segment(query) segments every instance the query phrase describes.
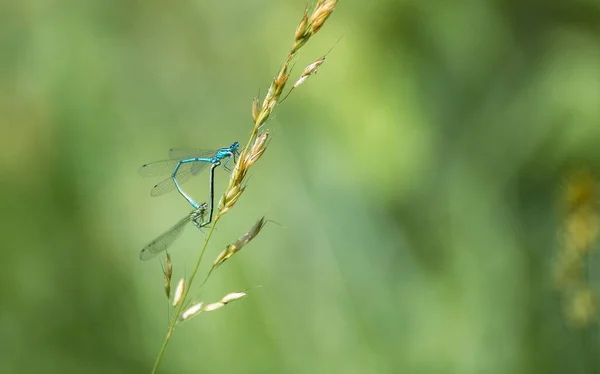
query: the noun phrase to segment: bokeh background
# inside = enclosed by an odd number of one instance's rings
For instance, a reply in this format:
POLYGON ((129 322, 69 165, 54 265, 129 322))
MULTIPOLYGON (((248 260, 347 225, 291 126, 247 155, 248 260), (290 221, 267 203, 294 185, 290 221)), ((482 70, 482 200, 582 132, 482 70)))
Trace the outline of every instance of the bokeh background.
MULTIPOLYGON (((598 262, 593 254, 596 226, 594 182, 600 171, 600 6, 599 0, 549 1, 342 1, 325 26, 300 54, 295 73, 335 45, 322 68, 282 104, 269 124, 273 142, 253 170, 246 193, 219 225, 206 256, 210 260, 264 215, 275 222, 213 275, 200 299, 213 302, 227 293, 253 287, 248 298, 191 320, 176 331, 160 370, 169 373, 600 373, 600 344, 594 306, 598 262), (586 204, 584 273, 578 285, 590 291, 579 305, 573 287, 561 287, 553 269, 568 243, 560 233, 567 222, 565 205, 586 204), (588 177, 571 182, 568 174, 585 169, 588 177), (566 187, 582 198, 563 198, 566 187)), ((306 3, 299 1, 73 1, 29 0, 0 3, 0 178, 1 240, 0 303, 0 373, 149 373, 166 332, 167 316, 160 261, 140 262, 139 249, 191 210, 176 193, 152 199, 148 190, 159 180, 139 177, 140 164, 165 158, 170 147, 219 148, 237 140, 245 144, 251 128, 251 98, 266 91, 285 56, 306 3)), ((175 279, 189 275, 204 235, 189 228, 172 248, 175 279)), ((204 201, 206 173, 185 186, 197 200, 204 201)), ((220 170, 216 187, 222 192, 228 177, 220 170)))

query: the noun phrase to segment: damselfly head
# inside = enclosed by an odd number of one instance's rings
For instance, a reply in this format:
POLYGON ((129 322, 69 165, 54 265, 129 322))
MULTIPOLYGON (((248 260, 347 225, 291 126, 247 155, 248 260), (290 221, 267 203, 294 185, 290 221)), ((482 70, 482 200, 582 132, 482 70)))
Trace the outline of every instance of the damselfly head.
POLYGON ((237 142, 232 143, 230 147, 230 148, 232 151, 237 153, 237 151, 238 151, 240 147, 239 142, 235 141, 237 142))
POLYGON ((208 210, 208 206, 207 202, 203 202, 196 211, 197 212, 201 215, 205 215, 207 208, 208 210))

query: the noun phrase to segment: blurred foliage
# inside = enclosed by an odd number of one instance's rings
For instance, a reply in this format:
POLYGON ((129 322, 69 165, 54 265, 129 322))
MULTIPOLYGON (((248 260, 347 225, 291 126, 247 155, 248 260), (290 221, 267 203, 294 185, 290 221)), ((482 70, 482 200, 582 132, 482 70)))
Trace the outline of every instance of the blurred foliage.
MULTIPOLYGON (((317 75, 292 94, 269 124, 274 140, 251 177, 247 192, 218 228, 207 258, 211 260, 264 214, 285 226, 268 225, 256 239, 215 273, 201 299, 211 302, 230 292, 261 284, 244 300, 193 320, 177 331, 160 369, 166 373, 600 373, 600 345, 597 319, 579 327, 568 324, 553 275, 565 216, 558 207, 565 176, 572 170, 585 169, 600 177, 600 0, 341 1, 330 20, 303 53, 296 70, 325 53, 343 35, 317 75)), ((142 163, 162 159, 171 146, 216 148, 246 139, 251 128, 250 109, 252 96, 264 91, 286 54, 305 4, 297 1, 69 1, 31 0, 0 3, 0 204, 2 208, 3 270, 0 274, 0 373, 148 373, 166 331, 166 310, 159 261, 141 263, 137 253, 148 242, 190 210, 176 193, 154 199, 147 194, 155 181, 140 178, 136 171, 142 163)), ((203 236, 190 229, 173 247, 174 280, 188 273, 203 236)), ((598 292, 598 261, 590 250, 585 284, 598 292)), ((204 178, 192 183, 197 200, 206 187, 204 178)), ((222 172, 217 185, 221 192, 228 179, 222 172)))

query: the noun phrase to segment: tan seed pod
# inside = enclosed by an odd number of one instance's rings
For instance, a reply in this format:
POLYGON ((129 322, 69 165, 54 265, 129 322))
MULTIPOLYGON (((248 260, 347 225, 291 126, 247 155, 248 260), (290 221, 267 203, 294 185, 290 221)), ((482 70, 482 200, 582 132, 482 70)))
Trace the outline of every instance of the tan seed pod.
POLYGON ((294 84, 291 89, 293 89, 297 87, 303 83, 312 75, 317 73, 318 68, 322 65, 325 60, 325 55, 317 60, 306 67, 299 78, 294 84))
POLYGON ((203 310, 203 311, 208 312, 213 311, 219 309, 225 305, 224 303, 220 302, 215 302, 217 303, 212 303, 205 306, 203 310))
POLYGON ((177 306, 181 300, 185 287, 185 283, 184 279, 180 279, 180 280, 177 285, 174 295, 173 302, 173 306, 177 306))
POLYGON ((231 293, 225 296, 221 299, 221 303, 226 304, 233 301, 238 300, 248 295, 244 292, 233 292, 235 293, 231 293))
POLYGON ((183 321, 195 316, 204 310, 202 308, 203 304, 204 303, 200 302, 193 305, 190 308, 186 309, 181 315, 179 319, 183 321))

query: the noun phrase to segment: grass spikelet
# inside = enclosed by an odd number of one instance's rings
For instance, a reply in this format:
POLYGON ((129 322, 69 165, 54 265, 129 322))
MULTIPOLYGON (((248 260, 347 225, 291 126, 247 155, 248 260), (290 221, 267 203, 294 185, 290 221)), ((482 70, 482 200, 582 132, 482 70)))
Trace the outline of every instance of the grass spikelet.
POLYGON ((308 21, 311 24, 310 29, 311 36, 312 35, 316 34, 324 24, 333 11, 338 0, 324 0, 317 3, 315 10, 308 21))
POLYGON ((305 10, 303 17, 297 27, 294 37, 294 44, 292 48, 292 54, 298 49, 302 47, 308 40, 309 36, 308 29, 308 9, 305 10))
POLYGON ((166 253, 165 265, 163 271, 164 282, 164 286, 165 292, 167 299, 170 299, 171 286, 172 272, 173 270, 171 260, 168 251, 166 253))
POLYGON ((179 319, 180 321, 184 321, 189 319, 201 313, 203 311, 202 307, 204 303, 200 302, 193 305, 184 311, 181 315, 179 319))
POLYGON ((253 121, 256 122, 259 114, 260 108, 259 103, 259 99, 256 97, 255 97, 252 102, 252 113, 251 111, 253 121))
POLYGON ((257 221, 257 222, 248 232, 241 237, 235 242, 227 246, 226 249, 221 252, 215 260, 213 264, 212 269, 213 269, 219 266, 233 255, 238 252, 253 239, 257 236, 264 226, 266 222, 264 216, 257 221))
POLYGON ((172 306, 177 306, 181 300, 182 297, 184 292, 185 287, 185 283, 184 279, 180 279, 176 288, 174 295, 173 302, 172 306))
POLYGON ((217 303, 212 303, 205 306, 203 310, 203 311, 208 312, 213 311, 219 309, 224 306, 225 306, 225 304, 221 302, 215 302, 217 303))
POLYGON ((238 300, 248 295, 244 292, 233 292, 235 293, 231 293, 223 297, 221 300, 222 303, 226 304, 230 302, 238 300))
POLYGON ((245 189, 245 181, 248 170, 264 153, 266 151, 267 141, 270 132, 267 130, 255 137, 254 141, 248 152, 242 152, 238 162, 233 172, 227 189, 219 203, 219 211, 218 215, 222 216, 232 208, 238 200, 245 189))
POLYGON ((293 90, 302 84, 312 75, 317 73, 318 69, 324 62, 326 58, 327 54, 326 54, 307 66, 303 71, 299 77, 294 84, 280 102, 283 102, 290 95, 293 90))
POLYGON ((306 10, 303 17, 297 27, 294 37, 294 41, 290 53, 294 54, 307 43, 309 39, 319 31, 333 11, 338 0, 325 0, 323 1, 318 1, 313 11, 309 17, 308 14, 308 10, 306 10))
POLYGON ((309 77, 313 74, 316 74, 318 69, 323 63, 325 60, 325 55, 309 65, 305 68, 297 82, 294 84, 292 88, 295 88, 301 84, 309 77))
POLYGON ((229 303, 240 299, 248 295, 244 292, 236 292, 225 295, 220 301, 206 305, 203 309, 203 311, 207 312, 216 310, 221 308, 229 303))

